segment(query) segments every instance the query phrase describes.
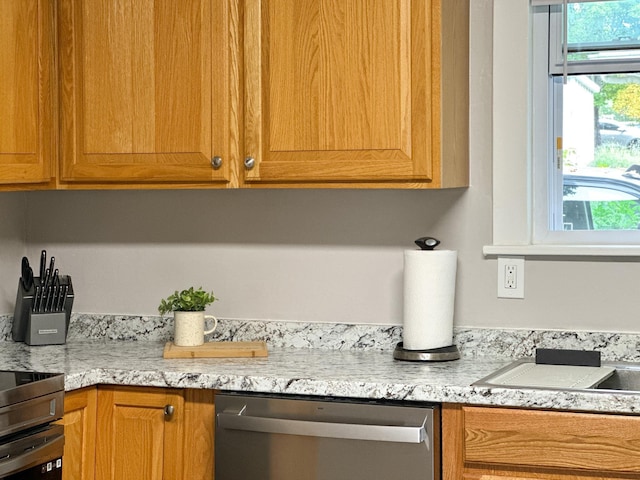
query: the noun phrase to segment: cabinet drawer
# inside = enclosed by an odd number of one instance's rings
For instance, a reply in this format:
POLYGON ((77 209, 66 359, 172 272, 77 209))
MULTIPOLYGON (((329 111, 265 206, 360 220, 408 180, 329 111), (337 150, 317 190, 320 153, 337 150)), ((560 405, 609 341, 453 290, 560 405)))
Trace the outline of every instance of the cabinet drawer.
POLYGON ((470 463, 543 467, 568 469, 625 472, 640 472, 640 417, 634 416, 523 410, 499 408, 464 407, 464 461, 470 463))

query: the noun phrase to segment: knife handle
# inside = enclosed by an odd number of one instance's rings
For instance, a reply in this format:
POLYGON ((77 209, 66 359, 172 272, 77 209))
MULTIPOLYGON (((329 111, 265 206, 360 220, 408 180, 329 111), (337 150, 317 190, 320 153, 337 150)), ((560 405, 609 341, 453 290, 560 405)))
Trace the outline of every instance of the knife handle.
POLYGON ((55 312, 56 308, 55 301, 57 293, 57 286, 53 285, 49 287, 49 292, 47 297, 45 310, 48 312, 55 312))
POLYGON ((42 310, 43 299, 45 295, 45 286, 41 284, 40 286, 39 295, 37 299, 35 312, 39 314, 42 310))
POLYGON ((46 265, 46 259, 47 257, 46 250, 42 250, 41 253, 40 265, 39 274, 42 282, 43 278, 44 280, 46 265))
POLYGON ((54 271, 55 261, 55 257, 53 256, 51 256, 49 266, 49 270, 52 274, 54 271))
POLYGON ((68 294, 69 287, 68 284, 65 284, 61 286, 59 294, 58 305, 58 311, 64 311, 66 299, 68 294))
POLYGON ((55 286, 60 281, 57 281, 59 273, 58 269, 54 269, 56 270, 50 270, 50 274, 49 283, 50 286, 55 286))
POLYGON ((38 298, 40 290, 40 286, 36 284, 34 294, 32 301, 31 309, 33 313, 37 312, 37 306, 38 298))

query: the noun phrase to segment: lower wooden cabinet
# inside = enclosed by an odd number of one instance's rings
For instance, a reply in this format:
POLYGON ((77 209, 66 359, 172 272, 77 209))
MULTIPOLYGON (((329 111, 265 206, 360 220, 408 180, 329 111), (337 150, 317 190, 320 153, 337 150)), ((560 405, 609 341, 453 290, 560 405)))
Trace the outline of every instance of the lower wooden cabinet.
POLYGON ((610 480, 640 478, 640 416, 599 414, 456 405, 444 404, 442 411, 443 467, 443 480, 610 480))
POLYGON ((99 387, 98 404, 96 466, 96 480, 122 480, 134 478, 145 479, 180 479, 183 464, 184 422, 184 398, 180 390, 168 389, 159 390, 143 388, 124 389, 117 387, 99 387))
POLYGON ((65 396, 65 415, 63 420, 66 441, 63 472, 64 480, 118 480, 133 479, 174 480, 213 480, 214 392, 210 390, 109 386, 98 386, 71 392, 65 396))
POLYGON ((65 441, 63 461, 63 480, 94 480, 96 434, 97 392, 97 387, 90 387, 66 393, 64 403, 64 417, 62 421, 65 431, 65 441))
MULTIPOLYGON (((444 404, 442 408, 442 480, 619 480, 640 478, 640 416, 567 412, 444 404)), ((65 397, 65 414, 61 423, 65 425, 64 480, 126 480, 130 479, 175 480, 214 480, 214 391, 208 390, 110 386, 101 386, 68 392, 65 397)))

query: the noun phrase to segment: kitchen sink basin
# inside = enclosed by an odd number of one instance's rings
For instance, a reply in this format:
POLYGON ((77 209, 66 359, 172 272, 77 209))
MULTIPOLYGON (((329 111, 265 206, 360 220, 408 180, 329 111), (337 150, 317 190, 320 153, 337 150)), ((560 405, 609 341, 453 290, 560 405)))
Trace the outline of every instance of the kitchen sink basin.
POLYGON ((582 367, 536 364, 532 358, 524 358, 516 361, 473 383, 473 386, 497 388, 527 388, 577 391, 631 393, 640 393, 640 363, 608 362, 603 362, 601 367, 582 367))
POLYGON ((595 390, 611 390, 633 392, 640 392, 640 364, 624 364, 620 365, 613 365, 615 369, 614 373, 594 387, 595 390))

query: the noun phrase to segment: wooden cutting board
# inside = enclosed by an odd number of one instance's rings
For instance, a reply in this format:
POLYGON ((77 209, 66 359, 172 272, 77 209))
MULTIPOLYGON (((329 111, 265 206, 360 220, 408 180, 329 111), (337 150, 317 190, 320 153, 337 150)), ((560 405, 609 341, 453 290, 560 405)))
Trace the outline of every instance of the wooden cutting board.
POLYGON ((241 357, 267 357, 268 353, 265 341, 253 341, 249 342, 235 341, 222 341, 220 342, 208 342, 198 346, 176 346, 171 342, 167 342, 164 347, 163 358, 167 359, 184 358, 218 358, 241 357))

